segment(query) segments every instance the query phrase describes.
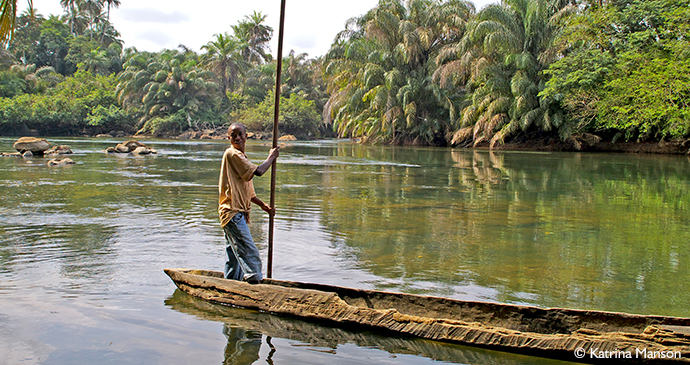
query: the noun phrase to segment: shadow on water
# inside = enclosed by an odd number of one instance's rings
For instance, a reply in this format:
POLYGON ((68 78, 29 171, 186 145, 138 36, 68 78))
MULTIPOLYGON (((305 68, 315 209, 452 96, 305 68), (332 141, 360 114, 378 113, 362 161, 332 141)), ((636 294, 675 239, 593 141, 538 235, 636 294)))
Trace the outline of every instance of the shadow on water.
POLYGON ((309 353, 330 354, 333 358, 329 362, 338 364, 338 356, 344 346, 351 345, 364 349, 374 349, 386 352, 389 359, 401 355, 410 355, 423 358, 427 360, 467 364, 501 364, 506 365, 529 364, 570 364, 570 362, 532 357, 472 347, 395 335, 390 337, 365 330, 359 331, 332 327, 327 325, 307 322, 301 320, 207 302, 176 289, 172 296, 165 300, 165 305, 176 311, 195 316, 200 319, 224 323, 222 331, 228 340, 224 353, 224 364, 254 364, 265 354, 267 364, 273 364, 283 354, 279 352, 299 352, 299 359, 308 361, 309 353), (280 339, 291 341, 289 349, 273 345, 280 339))

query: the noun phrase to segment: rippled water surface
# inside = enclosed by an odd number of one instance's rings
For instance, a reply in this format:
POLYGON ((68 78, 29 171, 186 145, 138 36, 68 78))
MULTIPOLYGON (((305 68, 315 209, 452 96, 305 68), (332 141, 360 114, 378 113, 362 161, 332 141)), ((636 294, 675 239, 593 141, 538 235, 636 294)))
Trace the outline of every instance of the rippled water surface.
MULTIPOLYGON (((274 278, 476 300, 690 317, 690 162, 687 157, 470 151, 426 148, 357 146, 341 141, 294 143, 283 148, 279 159, 274 278)), ((110 140, 49 138, 50 143, 70 145, 76 165, 49 168, 45 157, 0 159, 0 363, 17 364, 49 363, 105 364, 142 363, 404 364, 449 363, 488 364, 560 363, 553 361, 448 344, 341 329, 206 303, 178 291, 161 269, 169 266, 222 270, 224 241, 216 214, 218 169, 227 142, 143 141, 160 152, 150 156, 107 155, 102 151, 120 141, 110 140)), ((266 263, 267 217, 258 209, 254 209, 252 231, 266 263)), ((248 158, 259 164, 270 147, 252 142, 248 147, 248 158)), ((257 194, 268 202, 268 175, 255 179, 257 194)), ((11 152, 14 139, 0 138, 0 152, 11 152)))

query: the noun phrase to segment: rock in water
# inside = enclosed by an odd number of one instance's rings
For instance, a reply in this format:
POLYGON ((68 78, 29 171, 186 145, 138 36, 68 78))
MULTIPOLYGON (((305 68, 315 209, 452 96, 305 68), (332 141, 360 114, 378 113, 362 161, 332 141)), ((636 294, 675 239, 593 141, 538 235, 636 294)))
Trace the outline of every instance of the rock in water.
POLYGON ((297 141, 297 138, 293 135, 285 135, 283 136, 282 136, 277 140, 282 141, 297 141))
POLYGON ((61 146, 55 146, 48 150, 44 152, 44 154, 49 155, 54 155, 71 154, 73 153, 69 146, 63 145, 59 145, 61 146))
POLYGON ((65 158, 61 159, 59 158, 55 158, 57 159, 52 159, 49 161, 48 162, 48 166, 61 166, 75 164, 75 162, 69 158, 65 158))
POLYGON ((130 152, 131 154, 140 155, 150 154, 151 152, 151 150, 149 148, 141 146, 136 148, 132 151, 130 152))
POLYGON ((108 147, 105 152, 112 153, 114 152, 119 153, 144 154, 154 154, 158 152, 154 149, 140 142, 133 140, 131 140, 126 142, 118 144, 114 147, 108 147))
POLYGON ((21 137, 14 143, 13 147, 22 154, 27 151, 31 151, 35 155, 43 155, 45 151, 51 148, 51 146, 45 139, 41 139, 33 137, 21 137))

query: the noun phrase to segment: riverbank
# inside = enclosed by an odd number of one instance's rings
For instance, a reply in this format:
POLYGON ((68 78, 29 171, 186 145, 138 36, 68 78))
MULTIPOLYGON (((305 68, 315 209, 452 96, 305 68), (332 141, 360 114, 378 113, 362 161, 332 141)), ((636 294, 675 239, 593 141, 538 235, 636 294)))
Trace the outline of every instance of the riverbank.
MULTIPOLYGON (((598 136, 591 134, 581 134, 562 142, 557 136, 526 136, 501 145, 494 146, 493 150, 502 151, 534 151, 557 152, 580 152, 650 154, 685 155, 690 155, 690 139, 686 140, 643 142, 617 142, 607 141, 598 136)), ((191 140, 222 140, 227 139, 227 130, 225 126, 212 129, 196 130, 190 129, 178 134, 155 135, 145 134, 128 134, 122 131, 93 135, 84 135, 84 137, 101 138, 114 138, 147 139, 157 138, 191 140)), ((260 131, 248 130, 248 140, 272 140, 272 134, 260 131)), ((457 149, 471 149, 490 150, 488 142, 475 146, 471 144, 450 147, 457 149)), ((310 140, 303 136, 281 135, 281 140, 293 141, 298 140, 310 140)), ((32 133, 29 135, 39 137, 40 133, 32 133)))
MULTIPOLYGON (((595 135, 587 134, 564 141, 551 137, 518 140, 510 142, 500 146, 495 146, 493 150, 514 151, 541 151, 564 152, 597 152, 604 153, 608 152, 615 153, 650 154, 690 155, 690 140, 659 141, 657 142, 618 142, 606 141, 595 135)), ((474 148, 489 149, 488 145, 474 148)))

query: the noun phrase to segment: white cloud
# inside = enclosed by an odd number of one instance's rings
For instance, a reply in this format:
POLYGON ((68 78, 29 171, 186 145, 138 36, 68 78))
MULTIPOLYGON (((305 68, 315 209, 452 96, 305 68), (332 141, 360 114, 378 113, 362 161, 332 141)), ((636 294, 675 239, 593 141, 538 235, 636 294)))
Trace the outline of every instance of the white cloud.
POLYGON ((146 29, 135 34, 135 40, 145 42, 151 46, 157 49, 164 48, 170 48, 170 45, 174 43, 175 41, 170 34, 157 29, 146 29))
POLYGON ((136 8, 132 9, 126 8, 128 9, 122 9, 118 14, 120 19, 127 22, 140 23, 151 23, 174 24, 191 21, 191 17, 187 14, 180 12, 181 11, 165 12, 157 9, 147 8, 136 8))

